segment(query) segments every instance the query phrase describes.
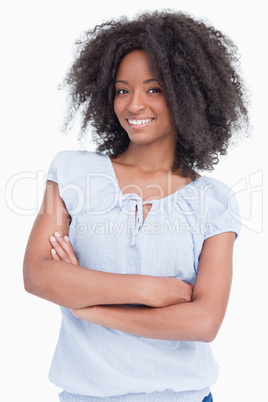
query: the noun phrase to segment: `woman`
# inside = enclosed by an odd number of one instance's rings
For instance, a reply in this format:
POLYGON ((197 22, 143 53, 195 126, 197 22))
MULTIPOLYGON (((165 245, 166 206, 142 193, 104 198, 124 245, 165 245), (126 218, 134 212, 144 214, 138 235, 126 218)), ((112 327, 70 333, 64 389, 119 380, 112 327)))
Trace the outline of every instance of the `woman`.
POLYGON ((215 338, 225 315, 231 286, 233 245, 240 228, 237 203, 231 189, 220 181, 198 174, 195 170, 212 169, 220 154, 225 154, 232 132, 248 120, 241 81, 235 68, 237 58, 235 46, 222 33, 182 13, 154 13, 141 15, 131 22, 124 18, 97 26, 80 41, 76 59, 65 80, 71 91, 71 102, 66 127, 79 109, 83 116, 82 133, 91 125, 95 128, 95 139, 99 143, 97 152, 68 151, 59 153, 50 166, 44 201, 31 233, 25 255, 24 268, 25 287, 27 291, 62 306, 62 326, 50 373, 50 380, 64 390, 59 396, 61 401, 213 401, 209 388, 217 379, 218 367, 207 344, 215 338))

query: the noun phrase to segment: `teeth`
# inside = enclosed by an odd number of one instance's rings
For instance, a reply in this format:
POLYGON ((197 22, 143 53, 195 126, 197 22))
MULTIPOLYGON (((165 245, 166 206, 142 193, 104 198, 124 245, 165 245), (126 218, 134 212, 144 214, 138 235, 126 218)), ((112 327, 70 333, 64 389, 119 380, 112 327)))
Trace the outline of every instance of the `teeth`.
POLYGON ((130 119, 128 120, 130 124, 135 125, 143 125, 148 123, 152 121, 154 119, 150 118, 152 119, 140 120, 130 120, 130 119))

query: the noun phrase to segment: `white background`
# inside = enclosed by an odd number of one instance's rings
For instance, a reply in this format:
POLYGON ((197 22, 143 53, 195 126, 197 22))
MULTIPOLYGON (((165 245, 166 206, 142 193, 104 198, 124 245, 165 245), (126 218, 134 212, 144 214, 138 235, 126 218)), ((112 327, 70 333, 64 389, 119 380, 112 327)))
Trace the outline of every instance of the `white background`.
POLYGON ((221 367, 219 380, 212 388, 215 402, 236 401, 264 401, 267 397, 266 374, 268 327, 267 322, 267 262, 265 258, 267 227, 264 223, 263 205, 265 201, 264 184, 267 174, 265 170, 265 140, 267 136, 267 43, 264 1, 257 0, 253 2, 226 0, 222 2, 206 0, 156 0, 128 2, 116 1, 96 2, 81 0, 14 1, 10 0, 0 9, 1 19, 1 154, 1 188, 2 225, 1 314, 1 394, 6 395, 3 400, 12 402, 22 400, 29 402, 56 402, 59 389, 48 381, 47 376, 58 334, 60 320, 59 307, 28 294, 24 291, 22 277, 22 262, 27 239, 42 197, 45 173, 54 155, 62 149, 79 149, 75 132, 66 137, 60 134, 59 128, 62 122, 64 96, 57 89, 57 85, 63 77, 72 59, 73 42, 84 30, 92 27, 104 20, 124 15, 133 16, 138 10, 170 8, 189 12, 198 17, 206 18, 215 26, 230 36, 236 43, 240 51, 244 78, 252 93, 250 110, 252 130, 252 137, 242 143, 222 159, 211 175, 234 187, 241 209, 243 228, 235 247, 233 287, 228 312, 217 339, 212 344, 213 352, 221 367))

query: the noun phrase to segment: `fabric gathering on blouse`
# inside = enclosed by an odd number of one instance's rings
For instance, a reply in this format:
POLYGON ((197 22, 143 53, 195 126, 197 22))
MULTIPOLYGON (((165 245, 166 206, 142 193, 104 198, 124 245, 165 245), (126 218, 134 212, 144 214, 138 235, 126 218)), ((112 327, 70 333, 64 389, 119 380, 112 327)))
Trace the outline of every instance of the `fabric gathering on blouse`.
MULTIPOLYGON (((197 276, 199 258, 204 240, 211 236, 230 231, 238 234, 241 226, 238 206, 235 195, 231 188, 219 180, 205 176, 201 176, 174 193, 164 198, 146 201, 152 205, 143 223, 143 199, 136 193, 123 194, 119 186, 109 155, 86 151, 62 151, 56 155, 50 166, 46 180, 58 183, 60 195, 71 217, 69 236, 80 266, 96 270, 114 273, 175 277, 193 285, 197 276)), ((74 317, 67 308, 60 307, 62 314, 62 322, 58 341, 49 373, 49 377, 52 382, 63 389, 66 394, 66 400, 78 401, 77 396, 81 395, 81 401, 97 401, 109 397, 113 400, 154 401, 162 399, 149 399, 156 393, 166 395, 165 401, 200 402, 210 393, 209 387, 216 382, 219 368, 213 357, 209 344, 204 342, 159 340, 140 337, 90 323, 74 317), (142 399, 131 399, 130 395, 143 395, 142 399), (128 395, 130 399, 123 399, 128 395)))

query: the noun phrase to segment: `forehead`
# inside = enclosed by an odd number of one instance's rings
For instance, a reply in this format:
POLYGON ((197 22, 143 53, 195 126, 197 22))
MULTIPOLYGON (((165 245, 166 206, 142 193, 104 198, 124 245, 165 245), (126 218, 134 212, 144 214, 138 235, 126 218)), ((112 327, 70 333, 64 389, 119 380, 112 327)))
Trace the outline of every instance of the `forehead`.
POLYGON ((153 77, 152 76, 152 74, 148 64, 146 52, 143 50, 134 50, 126 55, 122 60, 118 68, 117 73, 117 78, 121 77, 123 80, 123 76, 128 76, 145 75, 149 76, 147 78, 153 77))

